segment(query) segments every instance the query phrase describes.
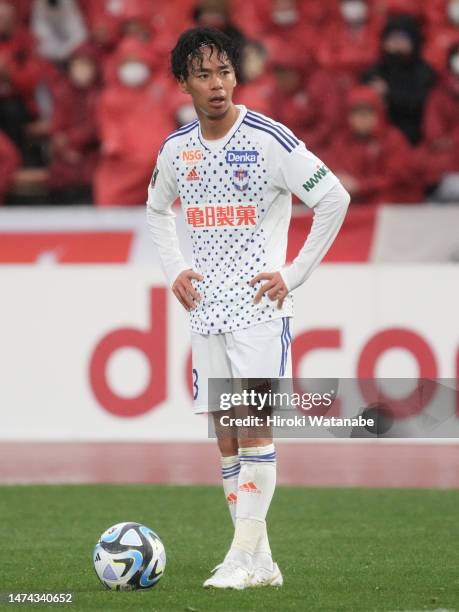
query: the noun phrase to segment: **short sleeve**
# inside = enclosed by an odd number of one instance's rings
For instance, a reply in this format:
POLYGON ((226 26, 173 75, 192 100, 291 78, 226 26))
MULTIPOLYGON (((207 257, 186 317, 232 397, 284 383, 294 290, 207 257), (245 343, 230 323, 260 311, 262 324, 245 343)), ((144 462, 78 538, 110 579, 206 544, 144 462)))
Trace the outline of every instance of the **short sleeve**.
POLYGON ((158 210, 163 210, 168 209, 178 196, 178 189, 175 175, 165 147, 159 154, 157 160, 150 182, 148 189, 148 199, 147 203, 148 207, 158 210))
POLYGON ((314 207, 331 188, 340 181, 321 160, 306 148, 302 141, 291 151, 273 142, 276 153, 270 156, 273 167, 273 176, 275 185, 279 188, 293 193, 309 207, 314 207))

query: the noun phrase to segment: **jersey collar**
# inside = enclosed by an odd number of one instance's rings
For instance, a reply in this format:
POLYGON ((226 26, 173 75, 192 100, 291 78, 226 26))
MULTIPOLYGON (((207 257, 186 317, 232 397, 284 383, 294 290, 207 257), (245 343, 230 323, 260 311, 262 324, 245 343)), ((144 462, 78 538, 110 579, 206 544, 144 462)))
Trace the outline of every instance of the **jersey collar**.
POLYGON ((221 138, 217 140, 213 141, 209 141, 204 139, 201 132, 201 127, 199 123, 198 127, 198 137, 203 147, 208 150, 211 151, 224 149, 238 130, 243 121, 247 111, 246 107, 243 105, 235 105, 239 110, 239 114, 236 120, 233 125, 227 133, 221 138))

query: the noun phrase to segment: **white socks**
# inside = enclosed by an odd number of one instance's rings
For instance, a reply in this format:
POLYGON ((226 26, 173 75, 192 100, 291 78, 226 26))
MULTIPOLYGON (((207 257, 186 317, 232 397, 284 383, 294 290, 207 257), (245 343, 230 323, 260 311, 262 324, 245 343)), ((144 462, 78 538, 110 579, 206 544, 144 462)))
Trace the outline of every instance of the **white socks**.
POLYGON ((251 564, 252 559, 257 566, 262 566, 268 569, 272 567, 271 552, 267 535, 266 524, 266 516, 274 493, 276 482, 276 456, 273 444, 262 447, 239 448, 239 456, 223 457, 221 459, 224 492, 235 528, 235 532, 233 542, 227 558, 246 566, 251 564))
POLYGON ((221 457, 221 468, 223 483, 223 487, 225 496, 234 526, 236 518, 237 491, 238 487, 238 480, 240 469, 239 455, 227 457, 221 457))
POLYGON ((238 483, 237 518, 248 518, 260 521, 265 521, 275 488, 276 482, 276 455, 273 444, 262 447, 239 448, 240 468, 238 483))

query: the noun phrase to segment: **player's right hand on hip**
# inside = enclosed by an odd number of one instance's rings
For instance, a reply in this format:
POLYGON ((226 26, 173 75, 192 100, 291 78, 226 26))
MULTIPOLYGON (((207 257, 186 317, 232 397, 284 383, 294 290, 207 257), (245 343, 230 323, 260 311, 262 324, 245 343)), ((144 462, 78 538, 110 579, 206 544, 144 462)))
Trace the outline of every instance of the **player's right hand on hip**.
POLYGON ((261 300, 264 294, 267 293, 268 297, 271 301, 277 301, 277 308, 281 310, 283 303, 289 292, 287 287, 279 271, 271 273, 265 272, 267 273, 260 273, 253 277, 249 283, 253 287, 259 282, 266 281, 259 289, 254 299, 254 303, 258 304, 261 300))
POLYGON ((184 308, 188 311, 194 310, 202 299, 200 295, 193 286, 192 280, 203 281, 204 277, 191 269, 188 269, 180 273, 172 285, 172 291, 184 308))

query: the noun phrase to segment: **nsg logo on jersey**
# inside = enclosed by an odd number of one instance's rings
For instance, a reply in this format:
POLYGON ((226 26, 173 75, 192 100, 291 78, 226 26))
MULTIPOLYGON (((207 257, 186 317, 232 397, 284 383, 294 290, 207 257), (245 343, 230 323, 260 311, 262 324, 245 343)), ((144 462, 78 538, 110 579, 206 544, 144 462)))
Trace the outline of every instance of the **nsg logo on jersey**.
POLYGON ((225 161, 229 164, 244 164, 257 163, 259 153, 255 150, 240 151, 234 150, 230 150, 226 152, 226 156, 225 161))
POLYGON ((202 150, 198 148, 194 149, 185 149, 181 151, 180 156, 181 160, 186 164, 193 164, 195 165, 202 161, 202 150))

